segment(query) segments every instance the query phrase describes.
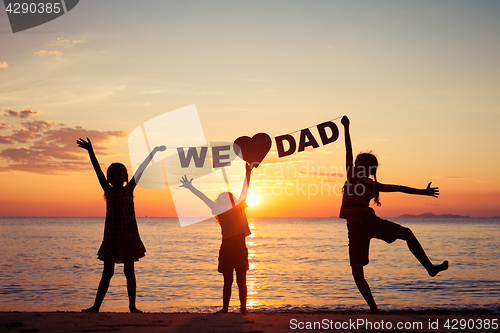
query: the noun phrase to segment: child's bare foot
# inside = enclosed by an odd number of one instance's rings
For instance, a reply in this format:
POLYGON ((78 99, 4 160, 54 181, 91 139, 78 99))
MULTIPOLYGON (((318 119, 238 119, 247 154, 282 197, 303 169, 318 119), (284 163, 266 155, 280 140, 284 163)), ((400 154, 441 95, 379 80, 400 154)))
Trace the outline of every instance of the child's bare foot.
POLYGON ((448 269, 448 261, 444 261, 442 264, 438 265, 433 265, 433 267, 427 270, 429 275, 432 277, 436 276, 439 272, 443 271, 448 269))
POLYGON ((376 308, 372 309, 371 309, 363 313, 366 314, 378 314, 378 309, 376 308))
POLYGON ((220 314, 228 313, 228 308, 223 308, 215 313, 220 314))
POLYGON ((135 307, 131 307, 129 308, 131 313, 142 313, 144 312, 140 310, 135 307))
POLYGON ((94 306, 90 307, 92 308, 84 309, 80 310, 83 312, 92 312, 96 313, 99 312, 99 308, 98 308, 94 306))
POLYGON ((247 311, 246 307, 241 307, 240 310, 241 314, 244 315, 248 314, 248 309, 247 311))

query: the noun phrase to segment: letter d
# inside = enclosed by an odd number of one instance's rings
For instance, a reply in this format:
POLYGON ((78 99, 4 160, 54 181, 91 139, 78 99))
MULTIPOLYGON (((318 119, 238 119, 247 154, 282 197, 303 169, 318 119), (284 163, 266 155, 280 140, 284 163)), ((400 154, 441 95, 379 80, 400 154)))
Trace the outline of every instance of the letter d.
POLYGON ((293 136, 289 134, 278 136, 275 139, 278 152, 278 156, 281 158, 281 157, 288 156, 294 153, 296 149, 296 142, 293 136), (289 149, 285 151, 283 143, 283 141, 287 141, 289 145, 289 149))

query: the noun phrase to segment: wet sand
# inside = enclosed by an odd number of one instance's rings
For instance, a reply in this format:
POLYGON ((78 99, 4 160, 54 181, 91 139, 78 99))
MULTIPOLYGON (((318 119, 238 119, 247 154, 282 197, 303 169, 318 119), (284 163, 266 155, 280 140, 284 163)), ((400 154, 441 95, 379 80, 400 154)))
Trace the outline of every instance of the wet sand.
POLYGON ((434 313, 430 311, 426 313, 383 313, 375 315, 369 315, 361 313, 250 313, 244 316, 238 313, 220 314, 192 313, 144 313, 140 314, 105 312, 99 313, 57 312, 0 312, 0 331, 5 332, 141 332, 253 332, 329 331, 364 332, 371 331, 384 332, 493 332, 500 331, 500 315, 494 314, 484 314, 434 313), (447 320, 450 327, 445 327, 447 320), (489 322, 489 329, 485 328, 489 322))

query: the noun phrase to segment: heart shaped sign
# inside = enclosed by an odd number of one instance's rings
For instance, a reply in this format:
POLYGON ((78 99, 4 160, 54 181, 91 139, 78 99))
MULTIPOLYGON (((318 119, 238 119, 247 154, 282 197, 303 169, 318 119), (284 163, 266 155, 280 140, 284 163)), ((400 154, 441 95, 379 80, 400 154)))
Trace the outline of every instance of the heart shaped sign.
POLYGON ((247 136, 243 136, 236 139, 234 142, 233 148, 236 154, 248 163, 254 168, 258 167, 262 161, 268 153, 271 147, 272 143, 271 139, 269 135, 265 133, 258 133, 251 138, 247 136))

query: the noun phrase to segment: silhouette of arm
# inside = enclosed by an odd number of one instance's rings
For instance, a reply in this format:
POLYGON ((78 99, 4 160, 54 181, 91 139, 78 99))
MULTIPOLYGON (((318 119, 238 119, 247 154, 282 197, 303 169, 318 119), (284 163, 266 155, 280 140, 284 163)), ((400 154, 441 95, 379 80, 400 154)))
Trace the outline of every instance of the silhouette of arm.
POLYGON ((347 116, 344 116, 341 120, 341 122, 344 127, 345 138, 346 158, 346 169, 347 177, 348 179, 352 178, 353 166, 353 157, 352 146, 351 142, 349 126, 350 126, 350 122, 347 116))
POLYGON ((188 189, 199 198, 211 209, 213 209, 215 202, 208 198, 207 196, 197 189, 192 185, 192 180, 194 179, 188 180, 186 175, 184 175, 181 179, 182 186, 181 184, 180 187, 184 187, 188 189))
POLYGON ((246 169, 246 174, 245 179, 237 204, 241 202, 246 199, 250 182, 251 172, 251 168, 250 164, 246 163, 245 167, 246 169))
POLYGON ((376 189, 380 192, 399 192, 416 195, 423 195, 432 196, 437 198, 439 194, 439 189, 436 187, 431 187, 431 181, 425 189, 418 189, 410 187, 399 185, 395 185, 383 184, 376 182, 376 189))
POLYGON ((146 168, 150 163, 155 154, 158 152, 166 150, 166 147, 162 145, 163 146, 158 146, 154 148, 142 163, 136 171, 133 177, 127 185, 128 189, 132 191, 133 191, 142 176, 143 173, 146 168))
POLYGON ((107 191, 110 187, 110 186, 102 170, 93 149, 92 143, 88 137, 86 142, 85 140, 80 138, 77 141, 78 146, 88 151, 91 162, 98 178, 100 184, 104 191, 107 191))

